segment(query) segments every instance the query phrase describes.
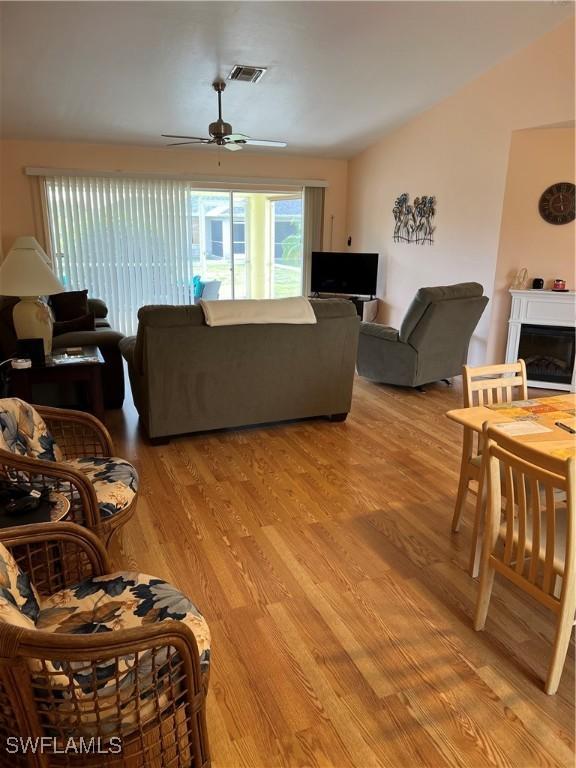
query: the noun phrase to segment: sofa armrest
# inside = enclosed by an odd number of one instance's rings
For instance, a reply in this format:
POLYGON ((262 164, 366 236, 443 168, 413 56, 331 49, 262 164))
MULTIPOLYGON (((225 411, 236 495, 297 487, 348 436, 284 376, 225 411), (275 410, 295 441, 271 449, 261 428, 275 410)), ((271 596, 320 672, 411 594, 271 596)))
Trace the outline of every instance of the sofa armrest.
POLYGON ((128 364, 128 369, 140 376, 143 376, 142 350, 138 342, 138 336, 131 336, 129 337, 124 337, 119 344, 120 352, 128 364))
POLYGON ((397 342, 399 339, 399 334, 398 330, 391 327, 382 325, 377 323, 365 322, 360 323, 360 334, 368 335, 388 341, 397 342))
POLYGON ((119 343, 119 348, 122 355, 126 361, 130 364, 134 364, 134 356, 136 344, 136 336, 130 336, 128 337, 124 337, 119 343))
POLYGON ((95 318, 99 319, 106 318, 108 314, 108 310, 107 306, 103 300, 98 298, 88 298, 88 307, 89 311, 94 313, 95 318))

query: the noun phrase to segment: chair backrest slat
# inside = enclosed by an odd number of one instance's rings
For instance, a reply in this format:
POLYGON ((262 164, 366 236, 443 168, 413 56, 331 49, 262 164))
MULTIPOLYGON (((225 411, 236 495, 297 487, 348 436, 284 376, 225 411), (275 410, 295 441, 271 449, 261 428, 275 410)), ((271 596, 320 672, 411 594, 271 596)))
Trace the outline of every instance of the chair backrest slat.
POLYGON ((544 563, 543 590, 550 595, 554 588, 553 582, 555 553, 556 545, 556 515, 554 489, 551 485, 547 485, 545 490, 546 504, 545 510, 546 514, 546 543, 544 563))
MULTIPOLYGON (((530 480, 530 498, 532 509, 532 553, 539 553, 541 546, 541 514, 540 491, 538 480, 533 476, 530 480)), ((528 576, 528 580, 533 584, 537 582, 539 560, 539 556, 532 556, 528 576)))
POLYGON ((525 480, 524 474, 520 474, 517 478, 517 507, 518 537, 516 551, 516 564, 515 571, 521 575, 524 571, 526 554, 528 517, 527 500, 525 480))
POLYGON ((491 405, 495 403, 511 402, 516 399, 524 400, 528 398, 526 367, 523 359, 513 363, 475 367, 463 366, 464 392, 464 401, 465 407, 472 407, 476 405, 491 405))
POLYGON ((507 565, 511 563, 512 555, 514 540, 514 512, 515 502, 514 479, 511 466, 505 466, 505 487, 506 499, 505 504, 506 526, 504 561, 507 565))

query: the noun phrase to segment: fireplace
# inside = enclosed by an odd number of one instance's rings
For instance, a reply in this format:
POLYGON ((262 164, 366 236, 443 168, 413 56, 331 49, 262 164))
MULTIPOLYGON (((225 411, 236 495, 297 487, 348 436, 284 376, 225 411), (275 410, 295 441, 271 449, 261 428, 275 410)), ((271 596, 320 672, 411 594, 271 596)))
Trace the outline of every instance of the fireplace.
POLYGON ((518 349, 518 357, 524 360, 526 364, 528 379, 544 382, 557 383, 570 385, 575 358, 576 340, 576 329, 565 327, 522 324, 518 349))
POLYGON ((576 370, 575 361, 576 341, 575 337, 576 317, 576 291, 558 292, 547 290, 523 290, 511 289, 511 308, 508 326, 508 338, 506 352, 506 362, 515 362, 519 357, 526 361, 529 386, 576 392, 576 370))

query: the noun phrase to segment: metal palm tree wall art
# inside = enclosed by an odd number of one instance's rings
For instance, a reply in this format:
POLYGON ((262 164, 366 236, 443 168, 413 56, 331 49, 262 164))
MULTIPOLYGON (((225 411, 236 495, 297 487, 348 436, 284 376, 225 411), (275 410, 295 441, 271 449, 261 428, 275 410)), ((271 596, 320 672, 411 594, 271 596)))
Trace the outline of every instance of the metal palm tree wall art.
POLYGON ((423 196, 415 198, 413 204, 410 204, 408 193, 403 193, 396 200, 392 211, 395 219, 394 236, 394 242, 400 242, 422 244, 432 244, 435 228, 433 221, 436 210, 436 201, 434 196, 423 196))

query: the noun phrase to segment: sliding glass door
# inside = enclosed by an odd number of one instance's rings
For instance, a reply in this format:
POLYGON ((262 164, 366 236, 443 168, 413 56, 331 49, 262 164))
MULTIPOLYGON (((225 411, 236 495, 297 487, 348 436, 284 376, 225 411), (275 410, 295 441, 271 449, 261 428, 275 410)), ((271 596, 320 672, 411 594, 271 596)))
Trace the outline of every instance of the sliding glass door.
POLYGON ((189 181, 70 176, 45 178, 45 188, 52 249, 58 276, 67 288, 74 290, 88 288, 90 295, 104 299, 108 303, 112 325, 126 333, 135 333, 138 308, 145 304, 190 304, 202 295, 215 299, 278 298, 302 294, 303 281, 302 222, 302 194, 297 193, 197 190, 189 181))

